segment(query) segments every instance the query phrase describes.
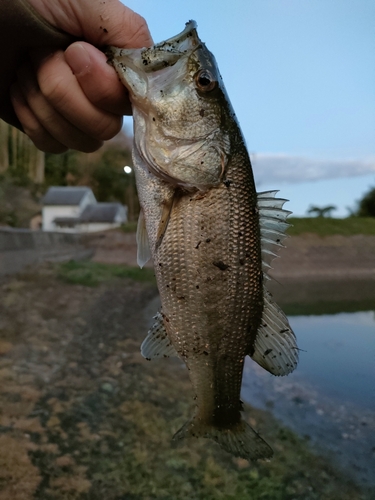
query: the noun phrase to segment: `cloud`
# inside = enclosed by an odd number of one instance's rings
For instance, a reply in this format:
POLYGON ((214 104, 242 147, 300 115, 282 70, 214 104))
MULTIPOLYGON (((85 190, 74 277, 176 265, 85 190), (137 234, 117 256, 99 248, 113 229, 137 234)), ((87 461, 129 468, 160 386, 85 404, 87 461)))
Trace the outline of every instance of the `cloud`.
POLYGON ((366 175, 373 173, 375 177, 375 158, 342 160, 317 160, 306 157, 283 154, 262 154, 251 154, 251 159, 257 185, 273 183, 298 183, 328 179, 345 178, 366 175))

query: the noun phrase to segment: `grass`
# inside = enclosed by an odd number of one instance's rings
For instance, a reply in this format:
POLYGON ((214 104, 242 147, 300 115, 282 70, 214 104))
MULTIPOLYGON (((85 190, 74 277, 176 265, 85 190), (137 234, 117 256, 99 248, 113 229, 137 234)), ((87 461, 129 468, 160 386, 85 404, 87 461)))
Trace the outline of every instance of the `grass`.
POLYGON ((121 230, 125 233, 132 233, 136 232, 137 228, 137 222, 133 221, 132 222, 128 222, 124 224, 121 226, 121 230))
POLYGON ((89 261, 76 261, 72 260, 58 265, 58 278, 63 281, 69 283, 92 287, 98 286, 102 283, 118 278, 126 278, 138 281, 151 283, 155 281, 154 272, 150 269, 141 269, 134 267, 123 265, 106 264, 89 261))
POLYGON ((322 236, 337 235, 350 236, 359 234, 368 235, 375 235, 375 218, 367 217, 351 217, 342 219, 318 217, 300 218, 289 217, 288 222, 293 226, 288 229, 288 234, 292 235, 300 235, 306 233, 313 233, 322 236))

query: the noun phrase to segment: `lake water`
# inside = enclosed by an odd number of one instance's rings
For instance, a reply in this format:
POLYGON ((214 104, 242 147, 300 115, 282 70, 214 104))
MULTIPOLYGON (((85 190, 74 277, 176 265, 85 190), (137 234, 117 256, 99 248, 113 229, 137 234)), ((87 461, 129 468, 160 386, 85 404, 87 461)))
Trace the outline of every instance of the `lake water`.
POLYGON ((354 313, 343 313, 332 315, 289 317, 291 325, 298 336, 298 345, 303 350, 300 354, 299 375, 313 384, 319 392, 343 401, 351 402, 375 410, 375 311, 362 311, 354 313))
MULTIPOLYGON (((326 305, 328 310, 339 310, 334 314, 314 314, 314 308, 307 302, 301 306, 285 307, 286 310, 308 310, 310 314, 288 315, 291 325, 297 336, 298 345, 301 350, 299 363, 295 372, 286 377, 274 377, 248 358, 245 364, 242 398, 251 405, 270 411, 292 429, 309 440, 313 448, 329 456, 337 465, 341 466, 364 485, 375 485, 375 305, 369 310, 355 310, 357 304, 359 309, 363 309, 364 302, 348 301, 346 295, 344 310, 350 305, 350 312, 340 311, 340 301, 335 301, 334 308, 328 299, 326 305)), ((374 291, 366 304, 374 304, 375 286, 374 291)), ((317 312, 322 313, 321 303, 317 312)))

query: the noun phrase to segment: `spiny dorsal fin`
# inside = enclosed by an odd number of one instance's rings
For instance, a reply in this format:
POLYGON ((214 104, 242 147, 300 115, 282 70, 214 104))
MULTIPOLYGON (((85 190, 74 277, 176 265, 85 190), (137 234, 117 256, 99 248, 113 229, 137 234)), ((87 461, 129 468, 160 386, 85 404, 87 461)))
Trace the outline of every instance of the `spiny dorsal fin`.
POLYGON ((282 376, 291 373, 297 365, 298 361, 298 350, 294 333, 284 313, 273 300, 271 295, 264 286, 264 306, 261 324, 258 330, 254 346, 255 350, 252 359, 269 372, 275 375, 282 376))
POLYGON ((142 356, 149 360, 154 358, 163 356, 164 357, 177 356, 177 353, 170 340, 165 329, 163 318, 162 314, 159 312, 154 316, 155 322, 150 329, 146 337, 141 346, 141 352, 142 356))
POLYGON ((136 235, 137 247, 137 263, 141 269, 148 261, 151 257, 149 242, 146 227, 145 220, 143 211, 141 208, 139 215, 136 235))
POLYGON ((274 198, 278 190, 264 192, 257 193, 261 239, 262 263, 263 271, 265 278, 269 280, 268 271, 271 267, 271 262, 277 257, 278 249, 284 247, 283 241, 286 237, 285 231, 290 226, 285 220, 291 212, 283 209, 282 207, 287 200, 280 198, 274 198))

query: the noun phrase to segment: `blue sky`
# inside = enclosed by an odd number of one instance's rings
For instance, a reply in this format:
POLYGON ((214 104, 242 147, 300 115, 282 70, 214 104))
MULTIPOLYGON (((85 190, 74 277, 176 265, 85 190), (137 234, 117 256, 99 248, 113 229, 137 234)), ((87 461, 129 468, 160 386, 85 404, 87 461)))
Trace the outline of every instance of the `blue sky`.
POLYGON ((192 0, 181 2, 169 0, 130 0, 123 2, 146 18, 155 42, 159 42, 180 32, 189 19, 197 20, 199 36, 215 56, 252 157, 254 174, 258 190, 280 189, 280 196, 291 200, 285 207, 302 217, 310 204, 322 205, 333 204, 339 208, 333 215, 344 216, 348 214, 346 207, 354 207, 355 203, 371 186, 375 186, 375 0, 192 0))

